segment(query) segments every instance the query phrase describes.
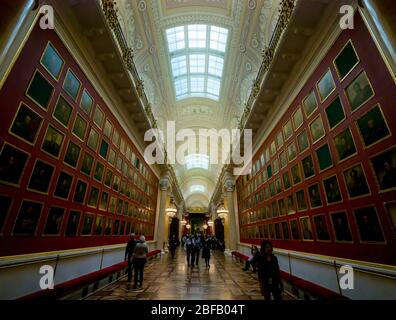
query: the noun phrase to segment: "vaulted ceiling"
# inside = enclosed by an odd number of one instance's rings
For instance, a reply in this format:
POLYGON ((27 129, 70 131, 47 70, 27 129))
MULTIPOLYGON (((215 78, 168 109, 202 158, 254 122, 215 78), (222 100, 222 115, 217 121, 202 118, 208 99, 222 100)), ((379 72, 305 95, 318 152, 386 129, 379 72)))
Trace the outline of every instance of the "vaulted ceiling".
MULTIPOLYGON (((146 94, 153 107, 153 112, 158 121, 158 126, 166 133, 167 121, 176 121, 176 130, 189 128, 197 132, 201 129, 230 129, 237 128, 238 122, 250 93, 253 81, 256 77, 262 60, 262 51, 268 43, 279 16, 279 0, 116 0, 119 18, 128 44, 134 51, 134 60, 144 84, 146 94), (216 30, 227 30, 225 50, 215 40, 221 40, 221 35, 215 33, 216 30), (173 41, 167 36, 167 30, 181 26, 178 35, 173 35, 173 41), (191 39, 194 29, 202 32, 195 32, 195 38, 191 39), (183 57, 181 61, 171 60, 178 57, 183 57), (201 63, 197 62, 197 56, 201 56, 201 63), (216 87, 221 82, 219 93, 216 87), (188 28, 189 25, 202 26, 188 28), (179 41, 179 48, 175 43, 179 41)), ((174 167, 187 207, 207 207, 223 165, 200 165, 199 157, 195 157, 190 166, 177 164, 174 167)))

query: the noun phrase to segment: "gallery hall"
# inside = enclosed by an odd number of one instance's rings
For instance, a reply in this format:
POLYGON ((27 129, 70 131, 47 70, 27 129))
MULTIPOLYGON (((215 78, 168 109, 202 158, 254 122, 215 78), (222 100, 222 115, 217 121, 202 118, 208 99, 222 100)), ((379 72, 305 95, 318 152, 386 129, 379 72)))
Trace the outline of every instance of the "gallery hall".
POLYGON ((129 301, 137 306, 145 300, 190 301, 228 301, 231 313, 242 299, 263 306, 268 301, 297 304, 312 301, 396 300, 396 2, 392 0, 1 0, 0 13, 0 300, 38 301, 73 301, 103 303, 108 300, 129 301))

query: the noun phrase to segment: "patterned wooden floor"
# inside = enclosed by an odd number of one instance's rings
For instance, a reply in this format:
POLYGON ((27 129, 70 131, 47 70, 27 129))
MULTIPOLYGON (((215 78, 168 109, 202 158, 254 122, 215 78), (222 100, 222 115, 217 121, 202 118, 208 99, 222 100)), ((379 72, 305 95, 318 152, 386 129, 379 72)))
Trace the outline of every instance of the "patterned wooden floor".
MULTIPOLYGON (((199 300, 262 300, 263 298, 260 293, 256 275, 249 271, 244 273, 241 269, 242 265, 232 260, 231 256, 226 256, 218 252, 212 253, 211 266, 209 270, 206 269, 204 260, 200 259, 199 266, 192 269, 187 266, 186 257, 184 251, 178 251, 173 261, 168 253, 158 259, 150 261, 146 266, 144 274, 144 281, 142 289, 133 289, 132 284, 128 283, 125 277, 119 281, 110 285, 86 298, 88 300, 184 300, 188 299, 199 300)), ((288 296, 284 295, 285 300, 292 299, 288 296)))

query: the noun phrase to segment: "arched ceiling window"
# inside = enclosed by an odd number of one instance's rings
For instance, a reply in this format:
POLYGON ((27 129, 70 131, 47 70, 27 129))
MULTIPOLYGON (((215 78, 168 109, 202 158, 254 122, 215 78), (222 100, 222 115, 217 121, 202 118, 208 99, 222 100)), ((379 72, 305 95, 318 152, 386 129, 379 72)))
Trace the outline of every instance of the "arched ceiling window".
POLYGON ((220 27, 211 25, 192 24, 168 29, 167 28, 166 33, 176 99, 179 100, 192 97, 203 97, 212 99, 216 101, 219 101, 224 65, 224 59, 227 45, 228 35, 228 30, 220 27))
POLYGON ((192 193, 204 193, 205 191, 205 187, 202 185, 191 185, 189 190, 191 194, 192 193))
POLYGON ((189 154, 191 155, 187 155, 185 159, 187 171, 188 170, 196 168, 200 168, 203 169, 208 170, 209 166, 209 157, 208 155, 200 154, 189 154))

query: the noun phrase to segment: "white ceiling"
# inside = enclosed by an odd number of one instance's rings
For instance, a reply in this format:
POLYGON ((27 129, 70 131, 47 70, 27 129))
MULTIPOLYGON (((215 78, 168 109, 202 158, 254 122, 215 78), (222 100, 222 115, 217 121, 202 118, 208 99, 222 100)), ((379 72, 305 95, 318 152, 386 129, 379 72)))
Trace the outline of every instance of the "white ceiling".
MULTIPOLYGON (((134 50, 135 63, 144 84, 146 94, 153 107, 154 114, 158 120, 159 128, 166 130, 166 121, 176 121, 176 130, 190 128, 197 131, 201 128, 211 129, 236 128, 238 119, 243 109, 262 59, 261 54, 262 50, 268 43, 277 20, 280 0, 139 0, 116 0, 120 21, 129 44, 134 50), (218 26, 229 30, 227 47, 224 57, 224 68, 221 95, 218 101, 202 97, 176 100, 172 72, 166 37, 166 29, 191 24, 202 24, 218 26)), ((223 165, 211 165, 208 170, 200 169, 187 170, 185 166, 176 163, 175 170, 187 207, 207 207, 223 165), (191 185, 203 185, 206 191, 190 192, 191 185)))

